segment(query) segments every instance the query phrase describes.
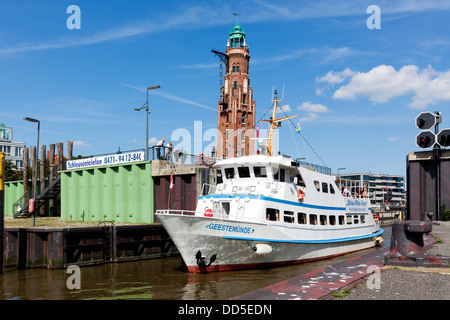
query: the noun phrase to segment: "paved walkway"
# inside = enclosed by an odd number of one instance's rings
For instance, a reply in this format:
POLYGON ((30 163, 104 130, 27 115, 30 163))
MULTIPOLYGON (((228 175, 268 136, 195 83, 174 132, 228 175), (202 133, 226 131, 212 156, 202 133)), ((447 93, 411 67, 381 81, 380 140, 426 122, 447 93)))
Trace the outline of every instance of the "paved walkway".
MULTIPOLYGON (((450 268, 433 269, 429 268, 407 268, 384 266, 384 258, 389 252, 389 248, 380 249, 362 255, 282 282, 244 294, 232 299, 239 300, 308 300, 327 299, 366 300, 373 299, 377 300, 420 299, 450 299, 450 268), (340 297, 336 297, 337 292, 340 297)), ((450 256, 450 222, 440 222, 439 225, 433 225, 432 235, 423 235, 428 254, 450 256), (442 243, 435 243, 435 238, 442 239, 442 243)))

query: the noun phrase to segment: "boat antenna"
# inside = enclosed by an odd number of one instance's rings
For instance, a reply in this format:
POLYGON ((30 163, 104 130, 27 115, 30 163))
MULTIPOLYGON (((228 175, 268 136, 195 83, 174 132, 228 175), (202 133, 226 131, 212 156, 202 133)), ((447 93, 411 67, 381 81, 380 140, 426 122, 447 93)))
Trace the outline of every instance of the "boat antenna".
POLYGON ((285 84, 283 84, 282 98, 283 101, 284 98, 284 94, 285 84))
POLYGON ((274 98, 272 102, 274 104, 272 117, 268 120, 259 120, 262 122, 266 122, 270 124, 269 134, 268 137, 267 142, 267 146, 260 146, 266 149, 266 154, 270 156, 274 155, 273 154, 273 137, 275 128, 280 127, 281 127, 281 121, 289 119, 297 116, 298 115, 289 116, 277 119, 276 118, 276 117, 278 102, 282 102, 284 100, 278 100, 277 96, 277 92, 275 89, 273 93, 274 98))

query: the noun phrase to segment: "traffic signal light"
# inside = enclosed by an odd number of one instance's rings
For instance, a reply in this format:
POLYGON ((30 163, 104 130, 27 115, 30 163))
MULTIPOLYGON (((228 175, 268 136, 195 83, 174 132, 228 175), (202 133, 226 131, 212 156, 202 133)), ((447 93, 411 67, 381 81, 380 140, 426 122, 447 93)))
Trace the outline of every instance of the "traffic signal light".
POLYGON ((436 125, 436 115, 431 112, 424 112, 420 114, 419 115, 416 119, 416 126, 420 129, 425 130, 429 130, 434 126, 436 125))
POLYGON ((416 142, 419 147, 424 149, 432 147, 436 142, 436 136, 430 131, 422 131, 416 138, 416 142))
POLYGON ((439 143, 439 145, 443 147, 447 147, 450 146, 450 129, 444 129, 440 131, 437 137, 437 143, 439 143))

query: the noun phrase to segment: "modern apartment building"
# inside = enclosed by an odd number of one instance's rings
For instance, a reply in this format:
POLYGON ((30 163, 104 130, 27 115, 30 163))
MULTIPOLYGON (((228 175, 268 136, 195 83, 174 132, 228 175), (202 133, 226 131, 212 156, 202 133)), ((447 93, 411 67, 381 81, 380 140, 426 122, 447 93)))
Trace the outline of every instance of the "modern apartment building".
POLYGON ((406 198, 405 177, 403 176, 382 174, 362 173, 358 173, 354 174, 344 174, 339 177, 343 180, 350 181, 357 181, 366 188, 367 196, 371 199, 372 207, 375 209, 384 208, 384 203, 385 205, 387 200, 390 208, 398 207, 397 208, 406 206, 406 198))
POLYGON ((13 132, 12 128, 5 127, 5 124, 0 124, 0 152, 5 153, 5 159, 11 162, 17 166, 19 171, 23 169, 23 161, 22 154, 23 150, 26 146, 26 144, 22 142, 13 141, 13 132))

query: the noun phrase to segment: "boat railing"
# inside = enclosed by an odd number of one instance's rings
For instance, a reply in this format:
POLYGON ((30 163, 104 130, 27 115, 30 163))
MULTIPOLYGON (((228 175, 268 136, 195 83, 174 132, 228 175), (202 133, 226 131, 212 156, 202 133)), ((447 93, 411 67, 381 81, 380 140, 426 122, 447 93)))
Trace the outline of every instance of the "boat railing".
POLYGON ((156 213, 159 214, 163 214, 180 215, 188 215, 192 216, 195 215, 196 212, 195 211, 187 210, 179 210, 167 209, 165 210, 157 210, 156 213))
POLYGON ((324 166, 311 163, 298 160, 294 161, 299 165, 313 171, 329 175, 331 175, 331 168, 324 166))
MULTIPOLYGON (((195 216, 197 212, 197 216, 201 216, 207 218, 213 218, 223 220, 230 220, 230 216, 230 215, 215 211, 206 212, 202 212, 198 214, 200 212, 188 210, 177 210, 167 209, 165 210, 158 210, 157 209, 156 214, 167 215, 174 215, 191 216, 195 216)), ((233 216, 231 220, 235 221, 246 222, 260 222, 260 219, 255 218, 251 217, 233 216)))
POLYGON ((339 187, 341 192, 344 197, 353 198, 369 198, 368 193, 368 186, 367 182, 365 182, 358 180, 343 179, 339 177, 337 177, 337 181, 336 182, 339 187))

